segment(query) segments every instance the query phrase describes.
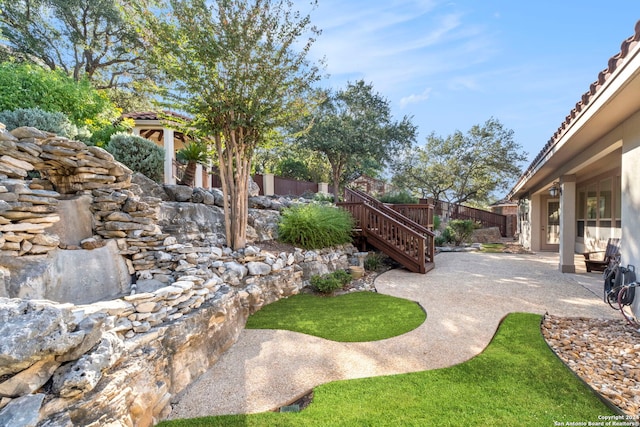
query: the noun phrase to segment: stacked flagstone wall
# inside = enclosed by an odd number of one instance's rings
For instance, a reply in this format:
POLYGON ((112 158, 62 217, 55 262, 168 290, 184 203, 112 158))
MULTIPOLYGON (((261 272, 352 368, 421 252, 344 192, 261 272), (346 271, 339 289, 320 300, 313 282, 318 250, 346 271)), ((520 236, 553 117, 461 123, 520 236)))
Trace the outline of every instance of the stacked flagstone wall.
MULTIPOLYGON (((182 187, 142 190, 131 171, 102 149, 28 128, 20 128, 8 133, 0 125, 0 260, 22 260, 21 266, 49 262, 55 254, 95 250, 109 245, 117 248, 113 256, 122 257, 133 280, 128 290, 119 297, 86 304, 0 297, 0 425, 25 426, 151 426, 169 413, 171 398, 213 365, 223 352, 236 341, 248 315, 264 305, 299 292, 311 275, 348 267, 356 252, 351 244, 319 251, 265 252, 252 245, 238 252, 223 247, 221 209, 215 205, 220 193, 182 187), (75 245, 62 242, 58 234, 51 232, 53 225, 62 220, 58 206, 70 197, 89 197, 93 235, 75 245)), ((260 240, 273 235, 273 224, 284 201, 258 197, 252 200, 251 236, 260 240)), ((1 266, 0 285, 11 280, 11 271, 1 266)), ((31 274, 25 286, 34 287, 31 274)))

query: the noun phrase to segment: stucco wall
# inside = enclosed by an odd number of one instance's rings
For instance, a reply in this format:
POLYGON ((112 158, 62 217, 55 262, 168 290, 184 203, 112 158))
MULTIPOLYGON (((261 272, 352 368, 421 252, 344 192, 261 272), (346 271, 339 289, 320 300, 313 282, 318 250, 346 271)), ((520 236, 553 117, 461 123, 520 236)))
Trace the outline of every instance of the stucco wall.
MULTIPOLYGON (((640 111, 627 120, 623 125, 624 135, 623 144, 621 184, 622 188, 622 241, 621 248, 623 264, 631 264, 640 270, 640 216, 637 212, 640 212, 640 111)), ((634 305, 634 312, 640 316, 640 298, 636 298, 634 305)))

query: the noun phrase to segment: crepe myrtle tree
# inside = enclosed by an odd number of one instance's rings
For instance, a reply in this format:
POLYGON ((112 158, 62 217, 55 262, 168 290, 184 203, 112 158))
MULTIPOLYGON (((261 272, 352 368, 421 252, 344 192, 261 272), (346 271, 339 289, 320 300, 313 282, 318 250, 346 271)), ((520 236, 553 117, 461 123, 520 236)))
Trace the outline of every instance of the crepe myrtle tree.
POLYGON ((205 0, 169 0, 152 8, 138 5, 138 15, 142 24, 139 29, 146 41, 149 55, 174 84, 162 95, 175 107, 194 118, 189 125, 200 140, 214 147, 222 185, 227 245, 236 250, 245 247, 248 213, 248 183, 255 149, 264 143, 270 131, 282 127, 306 109, 304 103, 313 85, 319 78, 319 69, 306 58, 317 31, 310 24, 310 18, 294 10, 291 0, 220 0, 213 2, 205 0), (305 40, 303 34, 311 35, 305 40))

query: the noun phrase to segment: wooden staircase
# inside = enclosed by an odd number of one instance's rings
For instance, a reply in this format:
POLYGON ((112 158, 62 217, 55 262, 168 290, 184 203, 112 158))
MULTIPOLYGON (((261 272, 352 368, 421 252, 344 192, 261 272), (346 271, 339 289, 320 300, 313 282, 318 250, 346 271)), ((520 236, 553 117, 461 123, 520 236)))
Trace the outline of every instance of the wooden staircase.
MULTIPOLYGON (((365 193, 354 189, 345 189, 345 202, 337 204, 342 208, 350 212, 356 221, 356 231, 367 243, 380 250, 412 272, 424 274, 435 267, 434 260, 434 233, 427 228, 365 193)), ((424 211, 424 206, 415 205, 419 209, 424 211)), ((403 205, 405 211, 410 208, 403 205)), ((424 217, 429 218, 429 214, 424 217)))

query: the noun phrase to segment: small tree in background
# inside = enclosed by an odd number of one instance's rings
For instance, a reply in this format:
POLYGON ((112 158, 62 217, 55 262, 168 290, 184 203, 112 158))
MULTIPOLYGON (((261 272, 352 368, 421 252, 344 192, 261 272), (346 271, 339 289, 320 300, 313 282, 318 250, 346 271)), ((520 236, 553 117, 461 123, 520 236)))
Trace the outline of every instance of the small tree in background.
POLYGON ((286 158, 279 163, 276 167, 275 173, 279 176, 285 178, 301 180, 306 181, 310 179, 310 176, 308 168, 305 163, 300 160, 290 158, 286 158))
POLYGON ((427 137, 426 145, 407 151, 395 161, 393 166, 394 172, 393 182, 398 187, 421 193, 422 197, 432 197, 437 200, 445 200, 453 204, 458 204, 466 202, 481 205, 489 204, 492 193, 507 189, 510 183, 521 174, 521 165, 527 158, 520 145, 514 141, 513 131, 505 128, 497 119, 491 118, 482 125, 475 125, 465 134, 459 131, 445 138, 432 134, 427 137))
POLYGON ((149 178, 159 183, 163 183, 164 173, 164 150, 151 141, 144 138, 125 133, 117 133, 112 135, 109 142, 104 148, 113 155, 115 159, 124 164, 132 170, 143 174, 149 178))
POLYGON ((197 164, 203 164, 207 162, 209 158, 207 148, 202 142, 191 141, 182 149, 176 153, 177 160, 183 163, 186 163, 186 166, 183 177, 180 181, 180 184, 190 186, 194 186, 197 167, 197 164))
POLYGON ((393 122, 389 102, 373 90, 373 85, 358 81, 335 93, 327 92, 323 103, 300 124, 298 141, 301 146, 322 153, 331 165, 335 200, 338 201, 340 185, 345 181, 345 173, 349 170, 355 175, 349 178, 356 178, 358 169, 362 174, 364 168, 374 166, 380 168, 388 162, 395 152, 403 148, 409 148, 415 139, 416 128, 406 116, 399 122, 393 122))
POLYGON ((450 220, 447 224, 445 229, 443 235, 447 242, 450 242, 457 246, 461 245, 463 243, 469 243, 474 230, 477 228, 477 224, 471 220, 450 220))
POLYGON ((256 173, 273 173, 279 176, 316 182, 329 182, 330 166, 325 157, 320 153, 304 148, 297 144, 287 141, 283 141, 268 147, 260 147, 256 149, 253 165, 256 173))

